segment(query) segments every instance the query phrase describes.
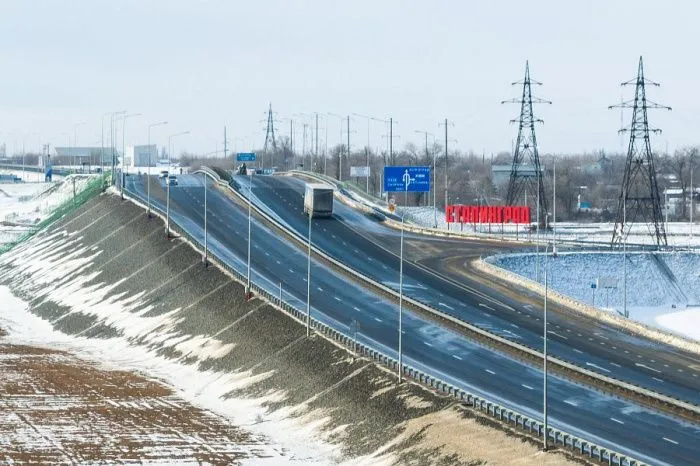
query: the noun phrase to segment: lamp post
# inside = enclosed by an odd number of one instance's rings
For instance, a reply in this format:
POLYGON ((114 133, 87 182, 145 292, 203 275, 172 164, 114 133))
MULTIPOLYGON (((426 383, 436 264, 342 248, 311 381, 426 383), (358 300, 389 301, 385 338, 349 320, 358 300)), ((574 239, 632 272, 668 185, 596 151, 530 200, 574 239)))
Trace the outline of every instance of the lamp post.
POLYGON ((124 111, 110 112, 110 135, 111 157, 112 161, 111 165, 112 177, 112 183, 116 182, 115 173, 116 160, 115 147, 115 129, 114 120, 115 116, 126 114, 126 110, 122 110, 124 111))
MULTIPOLYGON (((170 180, 169 176, 170 164, 170 151, 168 154, 168 176, 166 179, 166 225, 165 230, 167 238, 170 238, 169 221, 170 187, 170 180)), ((171 140, 175 137, 183 135, 190 134, 190 131, 179 132, 168 137, 168 147, 170 148, 171 144, 171 140)))
POLYGON ((150 173, 151 163, 151 129, 156 126, 167 125, 168 123, 166 120, 161 122, 153 123, 148 126, 148 155, 147 180, 147 212, 148 218, 151 218, 150 188, 151 182, 151 177, 150 173))
POLYGON ((548 446, 548 439, 547 434, 548 428, 547 405, 548 372, 547 367, 548 350, 547 345, 547 312, 548 290, 548 279, 547 260, 546 260, 549 248, 549 244, 547 244, 545 253, 544 276, 545 291, 544 300, 543 332, 544 348, 543 354, 544 358, 543 373, 544 371, 543 394, 543 417, 544 421, 543 442, 543 450, 547 452, 548 446))
POLYGON ((131 114, 127 114, 122 116, 122 158, 121 181, 121 185, 122 199, 123 195, 125 180, 125 169, 129 169, 125 165, 126 160, 125 145, 126 120, 131 117, 140 116, 142 113, 135 113, 131 114))
POLYGON ((246 299, 248 298, 250 292, 251 286, 251 249, 252 235, 251 237, 252 229, 251 227, 252 223, 251 207, 252 201, 252 171, 248 171, 250 172, 248 183, 248 227, 247 262, 247 283, 245 291, 246 299))
POLYGON ((307 324, 306 329, 307 337, 311 336, 310 335, 310 324, 311 320, 310 313, 311 309, 310 304, 311 280, 311 232, 313 212, 310 209, 308 213, 309 218, 308 225, 308 242, 307 265, 307 301, 306 305, 307 315, 307 324))
MULTIPOLYGON (((341 152, 339 155, 339 173, 338 180, 342 182, 342 142, 343 128, 342 128, 344 117, 341 115, 330 112, 326 112, 328 116, 333 116, 339 119, 340 137, 341 148, 341 152)), ((349 126, 349 119, 348 124, 349 126)), ((349 141, 349 134, 348 139, 349 141)))
POLYGON ((401 384, 402 380, 402 323, 403 301, 403 261, 404 239, 404 221, 407 203, 407 191, 410 180, 410 177, 407 172, 405 176, 409 177, 409 180, 404 180, 405 190, 404 209, 402 209, 401 224, 400 249, 400 270, 399 293, 399 308, 398 331, 398 383, 401 384))
POLYGON ((371 145, 370 138, 370 124, 371 120, 378 121, 384 121, 370 116, 356 113, 353 113, 353 116, 355 116, 367 119, 367 135, 366 158, 366 165, 367 169, 366 186, 366 193, 369 193, 369 183, 370 173, 369 154, 371 145))
POLYGON ((206 173, 203 173, 204 191, 204 254, 203 261, 205 268, 208 266, 208 229, 207 214, 208 210, 207 201, 207 177, 206 173))
MULTIPOLYGON (((77 130, 78 126, 80 126, 86 124, 86 122, 81 122, 74 124, 74 138, 73 143, 76 147, 77 150, 77 130)), ((71 166, 75 165, 74 161, 75 163, 74 157, 71 161, 71 166)))

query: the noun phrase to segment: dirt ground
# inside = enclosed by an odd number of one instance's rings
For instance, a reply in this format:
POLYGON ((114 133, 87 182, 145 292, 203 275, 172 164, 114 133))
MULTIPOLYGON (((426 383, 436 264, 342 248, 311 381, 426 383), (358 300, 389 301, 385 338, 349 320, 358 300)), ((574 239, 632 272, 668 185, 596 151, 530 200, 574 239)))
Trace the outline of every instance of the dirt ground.
POLYGON ((234 464, 243 459, 279 456, 280 452, 271 452, 263 439, 229 424, 227 420, 186 403, 161 383, 133 373, 116 370, 105 370, 63 351, 7 343, 4 330, 0 329, 0 464, 65 464, 103 462, 154 462, 222 464, 234 464))

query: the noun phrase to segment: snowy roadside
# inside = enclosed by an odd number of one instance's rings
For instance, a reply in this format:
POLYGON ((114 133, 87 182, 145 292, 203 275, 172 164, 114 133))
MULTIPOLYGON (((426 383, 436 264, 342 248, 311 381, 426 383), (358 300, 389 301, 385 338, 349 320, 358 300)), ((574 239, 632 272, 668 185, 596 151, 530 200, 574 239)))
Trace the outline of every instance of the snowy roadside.
MULTIPOLYGON (((627 254, 627 307, 631 319, 640 323, 700 341, 700 253, 688 252, 661 253, 638 252, 627 254)), ((617 252, 600 253, 596 252, 578 253, 561 253, 555 258, 548 259, 549 283, 550 288, 585 305, 616 314, 622 314, 624 307, 623 253, 617 252)), ((485 261, 536 282, 537 258, 536 254, 510 254, 489 257, 485 261)), ((543 282, 544 259, 541 258, 539 283, 543 282)))

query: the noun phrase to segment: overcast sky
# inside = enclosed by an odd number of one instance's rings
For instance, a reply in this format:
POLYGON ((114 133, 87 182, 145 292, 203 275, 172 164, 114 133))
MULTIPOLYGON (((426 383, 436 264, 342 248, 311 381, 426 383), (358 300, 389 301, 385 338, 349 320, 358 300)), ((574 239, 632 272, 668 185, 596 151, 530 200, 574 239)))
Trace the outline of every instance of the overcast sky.
MULTIPOLYGON (((127 121, 126 144, 146 144, 147 124, 168 119, 169 125, 153 129, 153 143, 164 144, 170 134, 190 130, 192 135, 177 137, 176 152, 221 150, 224 124, 228 126, 230 147, 242 150, 263 145, 265 112, 270 101, 285 135, 289 132, 288 118, 300 113, 357 113, 396 120, 397 145, 423 140, 414 130, 427 130, 444 139, 438 122, 446 117, 455 123, 450 135, 460 149, 488 153, 509 150, 518 128, 508 122, 520 112, 518 106, 499 103, 522 92, 509 84, 523 76, 525 61, 529 59, 532 77, 544 83, 534 91, 554 104, 535 108, 545 123, 537 129, 541 153, 568 153, 601 149, 620 151, 620 112, 606 108, 624 96, 631 99, 633 88, 620 89, 619 82, 635 77, 639 54, 644 56, 646 75, 663 86, 648 90, 649 99, 674 107, 672 112, 654 111, 649 119, 665 132, 653 139, 653 147, 663 149, 699 143, 700 94, 696 90, 700 68, 697 57, 699 8, 697 2, 605 1, 348 1, 198 1, 2 0, 0 7, 0 136, 9 149, 38 148, 42 142, 65 145, 77 122, 78 145, 99 145, 102 114, 121 109, 143 114, 127 121)), ((355 117, 351 124, 351 146, 359 147, 367 143, 367 120, 355 117)), ((383 124, 371 122, 371 146, 385 145, 383 124)), ((340 136, 338 118, 328 117, 329 143, 336 144, 340 136)), ((326 123, 322 117, 320 133, 324 138, 326 123)))

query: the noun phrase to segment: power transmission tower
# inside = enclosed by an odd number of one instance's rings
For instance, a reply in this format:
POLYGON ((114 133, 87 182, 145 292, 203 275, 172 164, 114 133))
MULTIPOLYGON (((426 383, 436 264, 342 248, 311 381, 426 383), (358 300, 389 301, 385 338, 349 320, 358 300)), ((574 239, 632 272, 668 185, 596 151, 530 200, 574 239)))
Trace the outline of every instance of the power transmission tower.
MULTIPOLYGON (((271 145, 273 150, 276 155, 277 151, 277 145, 275 136, 273 112, 272 111, 271 104, 270 102, 268 111, 266 133, 264 146, 263 150, 263 154, 267 154, 269 146, 271 145)), ((261 164, 261 168, 263 168, 264 162, 264 158, 261 164)))
POLYGON ((612 246, 623 244, 638 216, 647 224, 650 233, 654 238, 658 248, 668 245, 662 217, 661 203, 649 133, 660 133, 661 129, 650 129, 648 125, 647 109, 664 109, 671 110, 671 107, 660 105, 646 99, 646 85, 659 87, 659 84, 644 78, 642 57, 640 55, 637 78, 621 83, 621 86, 635 85, 635 96, 633 100, 610 106, 609 108, 633 108, 632 119, 629 128, 621 128, 620 132, 630 132, 630 137, 623 180, 618 205, 615 228, 612 240, 612 246))
POLYGON ((533 104, 540 103, 550 104, 552 102, 531 96, 531 85, 542 85, 542 83, 530 79, 529 64, 526 60, 525 75, 523 81, 516 81, 511 85, 522 85, 522 96, 502 103, 516 103, 521 105, 520 117, 516 120, 511 120, 511 123, 518 123, 519 127, 516 146, 515 144, 513 159, 505 205, 522 205, 527 203, 535 206, 538 228, 545 225, 543 219, 547 217, 547 199, 545 195, 543 174, 541 169, 535 132, 535 123, 543 123, 542 119, 535 119, 533 113, 533 104), (524 194, 524 200, 520 199, 524 194))

